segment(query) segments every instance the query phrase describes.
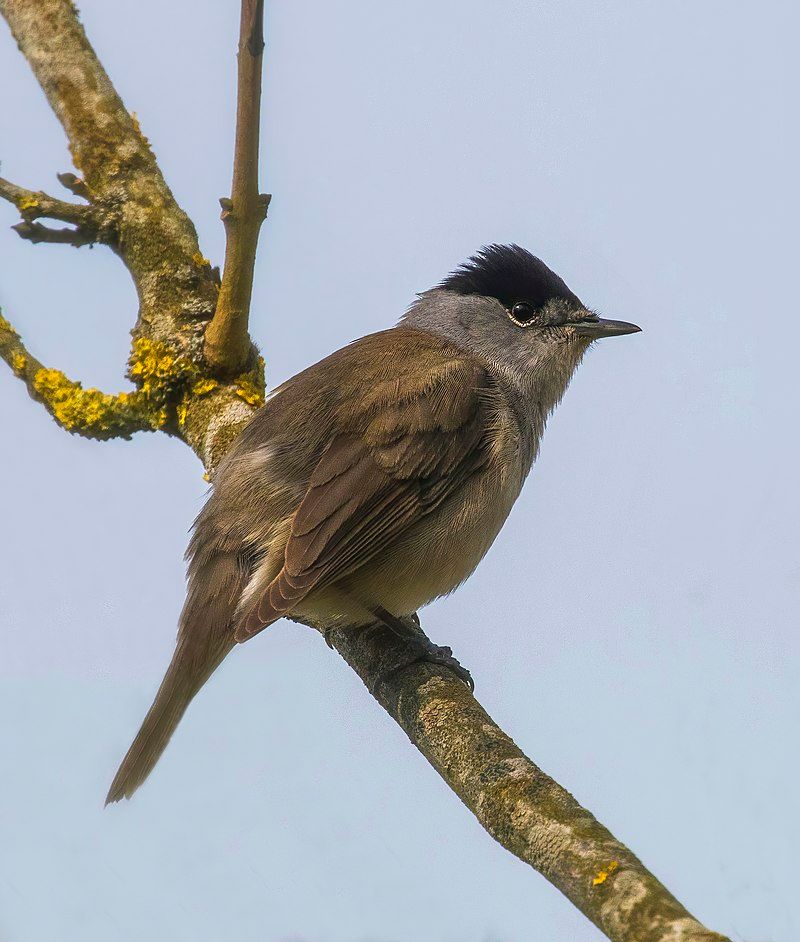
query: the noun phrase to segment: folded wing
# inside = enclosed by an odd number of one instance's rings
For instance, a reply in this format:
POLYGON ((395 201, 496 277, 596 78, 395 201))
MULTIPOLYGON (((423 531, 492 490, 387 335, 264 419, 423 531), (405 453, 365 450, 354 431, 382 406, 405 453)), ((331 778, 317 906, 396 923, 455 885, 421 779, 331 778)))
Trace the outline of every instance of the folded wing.
POLYGON ((307 491, 294 516, 282 570, 261 593, 256 593, 239 617, 235 638, 241 642, 291 610, 312 592, 329 587, 379 555, 414 524, 452 495, 469 477, 485 465, 490 454, 487 434, 491 425, 491 402, 495 394, 490 377, 479 362, 454 354, 449 347, 433 365, 428 357, 425 370, 411 376, 404 374, 402 384, 395 381, 366 386, 356 402, 345 400, 336 426, 342 430, 326 449, 311 477, 307 491))

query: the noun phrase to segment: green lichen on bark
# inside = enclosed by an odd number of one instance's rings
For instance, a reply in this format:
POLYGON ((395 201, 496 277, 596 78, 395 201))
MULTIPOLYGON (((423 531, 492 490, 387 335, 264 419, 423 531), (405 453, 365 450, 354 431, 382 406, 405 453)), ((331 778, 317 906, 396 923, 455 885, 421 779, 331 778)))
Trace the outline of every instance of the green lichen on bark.
POLYGON ((199 363, 202 353, 204 327, 213 315, 219 290, 211 268, 200 251, 195 226, 175 200, 158 167, 156 160, 135 116, 126 109, 95 54, 69 3, 64 0, 37 0, 36 4, 0 0, 0 10, 5 16, 22 53, 26 56, 69 140, 71 153, 91 195, 92 207, 78 207, 79 211, 96 209, 102 218, 114 218, 115 250, 128 269, 137 288, 140 306, 135 336, 173 343, 199 363))

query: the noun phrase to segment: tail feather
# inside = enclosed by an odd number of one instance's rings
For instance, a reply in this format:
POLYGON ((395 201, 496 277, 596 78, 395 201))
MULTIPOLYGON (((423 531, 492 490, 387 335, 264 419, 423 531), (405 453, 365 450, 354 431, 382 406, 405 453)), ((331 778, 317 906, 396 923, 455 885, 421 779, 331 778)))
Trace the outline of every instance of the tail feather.
POLYGON ((173 733, 191 701, 235 644, 231 622, 237 600, 241 592, 244 576, 234 555, 213 553, 190 564, 190 586, 180 625, 176 650, 152 705, 116 774, 106 799, 106 805, 130 797, 145 780, 164 751, 173 733))
POLYGON ((231 649, 232 644, 228 644, 193 671, 188 670, 181 644, 177 649, 153 703, 114 778, 106 799, 106 805, 130 797, 147 778, 165 749, 174 731, 191 701, 231 649))

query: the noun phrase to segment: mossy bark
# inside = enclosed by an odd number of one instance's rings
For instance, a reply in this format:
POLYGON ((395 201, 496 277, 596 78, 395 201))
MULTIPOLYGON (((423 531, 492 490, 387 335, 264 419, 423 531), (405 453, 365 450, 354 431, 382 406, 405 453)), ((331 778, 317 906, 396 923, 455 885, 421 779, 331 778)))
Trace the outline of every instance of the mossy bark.
MULTIPOLYGON (((143 429, 160 429, 184 439, 211 470, 233 438, 263 401, 263 364, 252 347, 243 370, 210 393, 199 381, 217 379, 203 355, 204 332, 216 309, 219 289, 216 272, 201 252, 193 223, 175 200, 134 114, 127 110, 90 45, 73 5, 65 0, 0 0, 0 10, 64 129, 76 167, 81 171, 80 191, 90 206, 76 206, 71 216, 66 203, 8 184, 0 194, 14 203, 26 222, 39 215, 96 225, 128 269, 137 291, 139 306, 128 372, 136 390, 115 395, 87 389, 51 369, 37 381, 27 370, 24 377, 31 392, 67 430, 95 438, 107 438, 143 429)), ((32 359, 17 336, 13 348, 32 359)))

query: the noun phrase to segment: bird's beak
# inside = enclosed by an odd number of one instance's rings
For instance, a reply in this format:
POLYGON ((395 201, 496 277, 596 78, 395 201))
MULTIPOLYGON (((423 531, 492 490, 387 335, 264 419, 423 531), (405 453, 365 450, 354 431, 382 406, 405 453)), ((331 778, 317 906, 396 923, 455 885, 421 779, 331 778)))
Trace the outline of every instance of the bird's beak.
POLYGON ((640 332, 641 328, 634 324, 626 322, 606 319, 596 317, 578 322, 574 325, 579 336, 592 340, 640 332))

